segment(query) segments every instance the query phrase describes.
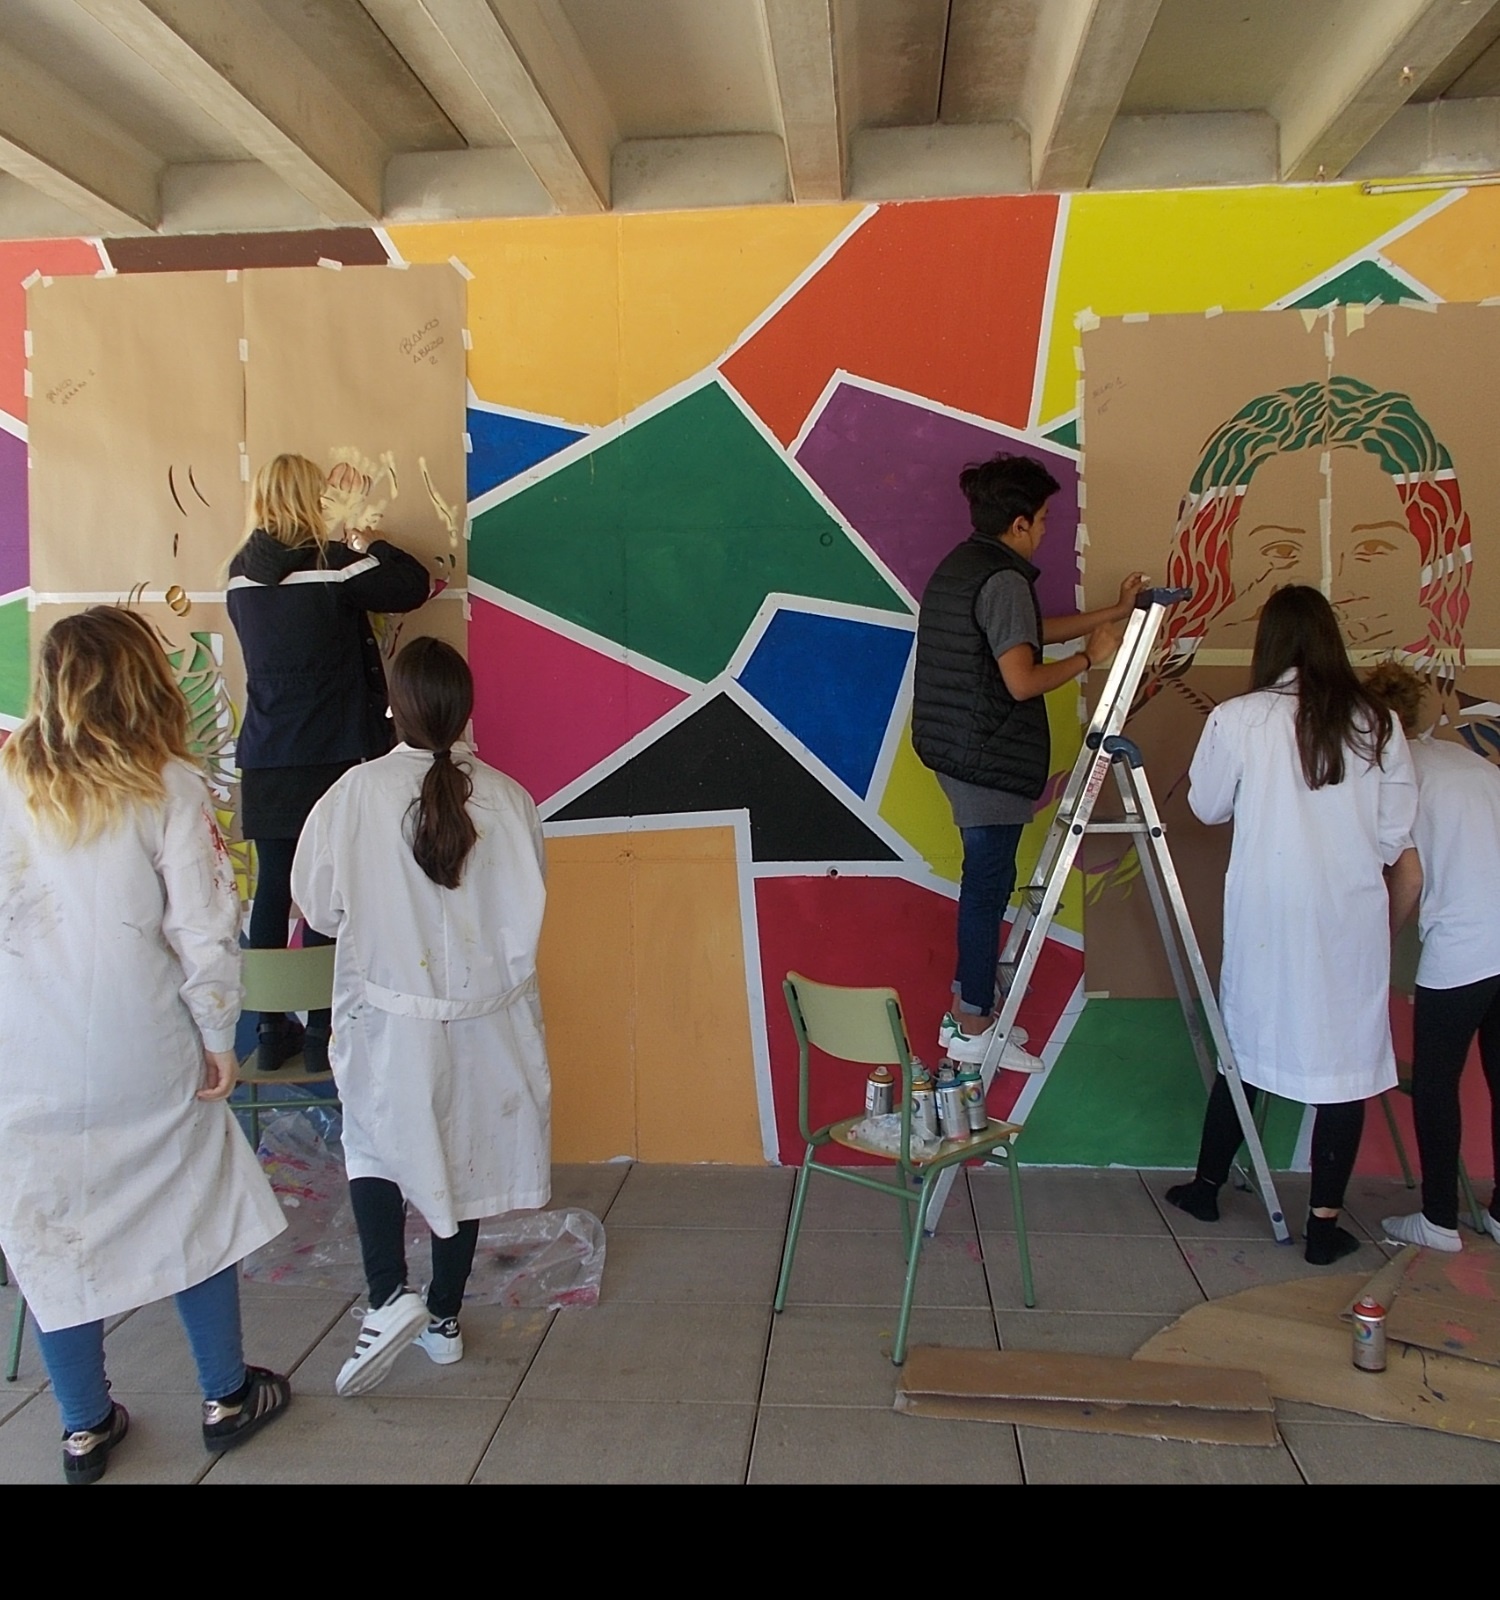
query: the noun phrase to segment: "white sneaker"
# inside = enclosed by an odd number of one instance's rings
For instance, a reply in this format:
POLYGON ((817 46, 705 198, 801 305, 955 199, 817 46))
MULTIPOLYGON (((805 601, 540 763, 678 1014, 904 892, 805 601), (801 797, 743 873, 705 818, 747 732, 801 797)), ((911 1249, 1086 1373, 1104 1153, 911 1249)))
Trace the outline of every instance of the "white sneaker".
MULTIPOLYGON (((949 1012, 940 1031, 940 1043, 950 1060, 963 1064, 979 1064, 983 1062, 993 1035, 995 1024, 976 1036, 963 1033, 949 1012)), ((1001 1054, 999 1067, 1006 1070, 1028 1073, 1042 1072, 1046 1064, 1039 1058, 1023 1049, 1017 1039, 1017 1033, 1023 1041, 1026 1037, 1024 1030, 1015 1029, 1001 1054)))
POLYGON ((1462 1242, 1456 1229, 1441 1228, 1431 1222, 1420 1212, 1383 1219, 1382 1226, 1388 1242, 1413 1245, 1444 1252, 1454 1253, 1463 1250, 1462 1242))
POLYGON ((463 1341, 457 1317, 440 1320, 429 1320, 426 1326, 418 1335, 414 1342, 435 1364, 443 1365, 455 1364, 464 1357, 463 1341))
POLYGON ((384 1306, 363 1311, 363 1324, 354 1353, 341 1367, 335 1383, 336 1394, 343 1396, 362 1394, 376 1387, 387 1375, 396 1358, 419 1336, 429 1321, 429 1314, 422 1298, 410 1290, 405 1290, 384 1306))
MULTIPOLYGON (((963 1032, 953 1012, 949 1011, 945 1015, 939 1029, 938 1044, 940 1049, 947 1051, 952 1041, 956 1040, 967 1041, 984 1035, 970 1035, 963 1032)), ((1025 1029, 1017 1025, 1011 1029, 1010 1041, 1013 1045, 1024 1046, 1029 1041, 1029 1035, 1025 1029)))

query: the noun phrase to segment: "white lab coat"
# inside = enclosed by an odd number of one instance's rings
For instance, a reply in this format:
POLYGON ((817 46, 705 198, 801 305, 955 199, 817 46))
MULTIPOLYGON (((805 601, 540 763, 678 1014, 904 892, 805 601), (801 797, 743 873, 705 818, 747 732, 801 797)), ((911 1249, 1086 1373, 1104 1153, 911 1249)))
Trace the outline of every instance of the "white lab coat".
POLYGON ((204 1081, 204 1048, 231 1049, 240 1007, 239 898, 201 774, 176 760, 165 767, 166 803, 136 808, 118 827, 67 849, 30 818, 20 789, 0 765, 0 1243, 41 1329, 55 1331, 129 1310, 200 1283, 275 1237, 286 1225, 280 1207, 227 1103, 196 1100, 204 1081))
POLYGON ((452 756, 470 769, 474 791, 468 807, 479 833, 457 889, 444 889, 427 878, 412 856, 405 822, 433 756, 403 744, 386 756, 349 771, 316 804, 303 830, 292 869, 293 896, 312 927, 337 938, 331 1060, 344 1108, 343 1139, 348 1175, 394 1181, 438 1236, 451 1237, 460 1221, 544 1205, 550 1196, 550 1085, 535 969, 545 898, 542 836, 535 805, 519 785, 459 747, 452 756))
POLYGON ((1226 701, 1211 713, 1190 767, 1189 806, 1204 823, 1235 822, 1224 900, 1224 947, 1220 999, 1229 1039, 1244 1081, 1294 1101, 1323 1105, 1366 1098, 1395 1086, 1396 1072, 1389 1023, 1390 944, 1387 893, 1382 872, 1407 848, 1418 797, 1412 763, 1399 727, 1394 730, 1378 767, 1349 752, 1343 782, 1313 791, 1303 778, 1295 736, 1295 674, 1288 673, 1274 687, 1226 701))

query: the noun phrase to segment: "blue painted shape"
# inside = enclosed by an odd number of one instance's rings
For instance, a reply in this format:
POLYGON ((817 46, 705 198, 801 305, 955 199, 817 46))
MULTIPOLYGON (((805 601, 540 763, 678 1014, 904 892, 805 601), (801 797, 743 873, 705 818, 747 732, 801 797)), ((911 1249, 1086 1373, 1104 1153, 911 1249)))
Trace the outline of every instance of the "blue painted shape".
POLYGON ((472 448, 467 457, 467 493, 470 501, 560 451, 584 436, 584 430, 568 428, 515 416, 471 408, 466 413, 466 425, 472 448))
POLYGON ((860 796, 867 792, 914 640, 913 632, 826 614, 778 609, 738 677, 742 687, 860 796))

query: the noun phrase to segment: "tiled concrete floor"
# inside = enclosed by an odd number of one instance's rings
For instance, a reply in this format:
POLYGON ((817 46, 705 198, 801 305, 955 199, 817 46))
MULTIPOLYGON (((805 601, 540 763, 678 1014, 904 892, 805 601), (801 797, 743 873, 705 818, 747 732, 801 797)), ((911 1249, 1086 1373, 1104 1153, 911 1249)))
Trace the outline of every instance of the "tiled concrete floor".
MULTIPOLYGON (((1376 1423, 1302 1404, 1278 1407, 1284 1444, 1274 1450, 1191 1445, 902 1416, 892 1410, 897 1375, 888 1360, 902 1275, 896 1206, 882 1197, 815 1178, 787 1312, 773 1318, 770 1307, 794 1178, 791 1171, 614 1165, 557 1169, 554 1203, 585 1206, 607 1221, 608 1253, 600 1306, 551 1314, 478 1308, 465 1313, 466 1360, 442 1370, 411 1350, 371 1397, 335 1399, 331 1382, 357 1331, 341 1295, 244 1285, 249 1359, 292 1372, 296 1401, 286 1420, 214 1464, 201 1451, 190 1359, 169 1305, 150 1306, 121 1320, 107 1336, 111 1376, 134 1421, 103 1482, 310 1483, 341 1482, 1500 1482, 1500 1445, 1376 1423)), ((976 1171, 958 1189, 920 1270, 914 1341, 1127 1354, 1192 1303, 1318 1269, 1271 1241, 1256 1200, 1230 1193, 1217 1228, 1158 1205, 1161 1173, 1036 1170, 1024 1176, 1039 1308, 1024 1310, 1005 1177, 976 1171)), ((0 1482, 55 1482, 59 1476, 57 1418, 29 1338, 19 1383, 0 1385, 0 1482)), ((1413 1198, 1394 1184, 1355 1182, 1348 1215, 1373 1240, 1382 1215, 1410 1208, 1413 1198)), ((1305 1216, 1305 1179, 1286 1178, 1281 1194, 1292 1218, 1305 1216)), ((1372 1241, 1348 1265, 1375 1269, 1384 1257, 1372 1241)), ((0 1326, 8 1329, 14 1291, 1 1291, 0 1326)))

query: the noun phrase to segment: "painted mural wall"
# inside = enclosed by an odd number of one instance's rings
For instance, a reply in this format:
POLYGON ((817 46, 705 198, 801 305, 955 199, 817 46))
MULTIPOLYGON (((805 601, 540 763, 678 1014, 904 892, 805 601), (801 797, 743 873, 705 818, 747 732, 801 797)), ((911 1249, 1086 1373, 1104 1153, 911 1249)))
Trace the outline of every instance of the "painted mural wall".
MULTIPOLYGON (((1001 448, 1036 454, 1063 484, 1040 556, 1043 606, 1057 612, 1100 597, 1078 469, 1082 335, 1102 318, 1398 300, 1477 301, 1500 292, 1500 192, 1368 196, 1334 187, 1013 198, 576 219, 532 219, 289 235, 0 244, 0 719, 23 713, 31 596, 27 498, 28 381, 25 283, 42 276, 313 266, 321 260, 379 272, 414 263, 450 264, 467 291, 468 629, 480 754, 528 786, 547 820, 551 889, 542 974, 555 1082, 556 1159, 796 1160, 796 1053, 778 986, 788 968, 833 982, 895 984, 920 1051, 934 1038, 951 983, 959 846, 943 796, 907 741, 916 600, 938 559, 968 531, 958 469, 1001 448)), ((1050 1070, 1029 1080, 1001 1073, 991 1109, 1027 1121, 1022 1155, 1034 1162, 1192 1164, 1203 1095, 1172 1001, 1084 995, 1085 871, 1073 885, 1021 1020, 1050 1070)), ((1071 688, 1050 698, 1056 774, 1022 849, 1022 870, 1036 856, 1054 795, 1079 746, 1078 696, 1071 688)), ((1293 1157, 1301 1109, 1278 1107, 1271 1122, 1272 1156, 1293 1157)), ((1386 1171, 1393 1155, 1372 1118, 1364 1164, 1386 1171)), ((857 1103, 859 1076, 820 1109, 857 1103)), ((1488 1170, 1477 1114, 1471 1169, 1488 1170)))

